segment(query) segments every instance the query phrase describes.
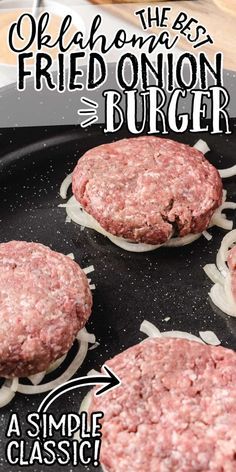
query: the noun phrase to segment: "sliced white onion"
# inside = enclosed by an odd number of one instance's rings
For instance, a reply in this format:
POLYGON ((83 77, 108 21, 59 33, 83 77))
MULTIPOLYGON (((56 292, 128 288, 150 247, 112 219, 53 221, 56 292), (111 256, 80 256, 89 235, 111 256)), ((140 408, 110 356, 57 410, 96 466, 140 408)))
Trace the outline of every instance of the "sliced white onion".
POLYGON ((89 228, 94 229, 104 235, 109 235, 99 224, 93 217, 86 212, 75 198, 73 195, 68 201, 66 205, 66 211, 68 216, 76 223, 82 226, 89 228))
POLYGON ((94 334, 88 332, 86 328, 83 328, 79 333, 77 337, 80 341, 85 341, 91 344, 97 343, 96 342, 96 338, 94 334))
POLYGON ((13 381, 14 380, 8 381, 10 380, 6 380, 0 389, 0 408, 1 408, 5 406, 11 402, 15 395, 15 390, 14 392, 11 388, 13 381))
POLYGON ((163 244, 163 246, 172 247, 184 246, 190 244, 201 237, 202 234, 200 233, 196 233, 198 234, 191 234, 181 237, 171 238, 170 240, 163 244))
POLYGON ((219 169, 219 173, 221 177, 222 178, 228 178, 236 175, 236 165, 233 166, 227 169, 219 169))
POLYGON ((10 387, 9 387, 11 391, 16 392, 17 390, 18 385, 19 381, 19 379, 20 378, 16 377, 12 379, 12 382, 10 387))
POLYGON ((99 342, 95 342, 92 346, 90 346, 88 350, 91 351, 89 350, 93 350, 100 346, 100 343, 99 342))
POLYGON ((91 376, 102 375, 101 372, 98 371, 94 369, 91 369, 87 374, 87 376, 91 376))
POLYGON ((224 278, 220 271, 217 268, 215 264, 206 264, 203 268, 203 269, 206 274, 211 280, 211 281, 215 283, 220 283, 222 286, 224 283, 224 278))
POLYGON ((191 341, 195 341, 202 344, 207 343, 207 344, 216 345, 220 344, 218 337, 211 331, 203 331, 199 332, 200 337, 194 335, 190 333, 181 331, 175 330, 160 332, 158 328, 152 323, 144 319, 140 327, 140 331, 144 333, 151 338, 155 337, 160 338, 171 338, 186 339, 191 341))
POLYGON ((67 257, 71 258, 69 259, 75 260, 75 257, 73 253, 69 253, 68 255, 67 253, 67 257))
POLYGON ((141 325, 140 327, 140 331, 147 335, 149 337, 161 337, 162 335, 158 328, 152 323, 146 320, 144 320, 141 325))
POLYGON ((79 413, 80 414, 82 412, 88 412, 91 402, 92 398, 92 390, 90 390, 85 396, 82 401, 80 406, 79 413))
POLYGON ((33 385, 37 385, 41 383, 41 382, 45 376, 46 375, 46 371, 43 372, 29 376, 28 379, 30 380, 33 385))
POLYGON ((184 332, 176 330, 171 330, 173 331, 166 331, 161 333, 161 337, 169 338, 173 338, 184 339, 198 342, 204 344, 202 340, 198 337, 187 332, 184 332))
POLYGON ((108 238, 117 246, 127 251, 132 252, 141 253, 153 251, 160 247, 162 245, 153 245, 142 243, 137 243, 126 241, 124 238, 113 236, 109 234, 108 238))
POLYGON ((93 265, 91 265, 87 267, 83 269, 83 270, 86 275, 94 271, 95 270, 93 265))
POLYGON ((96 289, 96 285, 95 284, 91 284, 89 285, 90 289, 91 290, 95 290, 96 289))
POLYGON ((67 354, 64 355, 52 363, 47 370, 46 374, 52 373, 55 370, 60 367, 61 364, 63 363, 67 356, 67 354))
POLYGON ((236 203, 232 202, 228 202, 224 201, 220 207, 219 208, 219 209, 221 212, 226 209, 236 209, 236 203))
POLYGON ((220 227, 229 231, 232 230, 233 226, 233 221, 227 219, 225 214, 221 212, 227 209, 236 209, 236 203, 232 202, 227 202, 224 200, 222 204, 214 213, 212 217, 211 224, 220 227))
POLYGON ((204 154, 205 154, 210 151, 210 149, 207 143, 201 139, 199 139, 194 145, 193 147, 198 150, 204 154))
POLYGON ((226 234, 222 241, 220 248, 218 252, 216 261, 218 269, 221 271, 223 271, 225 275, 226 275, 229 269, 226 263, 227 258, 229 249, 235 244, 236 240, 236 229, 230 232, 231 233, 226 234))
POLYGON ((225 189, 223 189, 222 196, 222 202, 224 203, 226 201, 227 197, 227 190, 225 189))
POLYGON ((222 215, 217 213, 218 214, 214 214, 212 218, 211 223, 215 226, 219 227, 228 231, 231 231, 233 227, 233 221, 228 220, 223 216, 222 215))
POLYGON ((67 195, 68 189, 72 182, 72 174, 69 174, 63 181, 60 188, 60 194, 61 198, 66 199, 67 197, 67 195))
POLYGON ((215 346, 220 345, 221 343, 217 336, 216 336, 214 332, 210 331, 200 331, 199 334, 203 341, 207 344, 215 346))
POLYGON ((202 235, 209 241, 212 239, 212 235, 207 231, 205 231, 207 230, 203 231, 202 235))
POLYGON ((232 291, 232 281, 231 274, 226 261, 227 261, 228 255, 230 249, 236 242, 236 230, 233 230, 224 237, 221 243, 221 245, 216 258, 216 264, 208 264, 203 268, 208 277, 213 281, 215 285, 210 289, 209 295, 214 304, 222 311, 230 316, 236 317, 236 301, 234 298, 232 291))
POLYGON ((235 312, 235 317, 236 315, 236 301, 234 298, 232 290, 232 281, 231 274, 229 271, 226 275, 225 279, 224 288, 227 301, 229 305, 233 307, 235 312))
POLYGON ((229 315, 229 316, 236 317, 236 307, 231 305, 226 298, 225 292, 223 286, 219 284, 215 284, 211 289, 209 295, 213 303, 223 312, 229 315))

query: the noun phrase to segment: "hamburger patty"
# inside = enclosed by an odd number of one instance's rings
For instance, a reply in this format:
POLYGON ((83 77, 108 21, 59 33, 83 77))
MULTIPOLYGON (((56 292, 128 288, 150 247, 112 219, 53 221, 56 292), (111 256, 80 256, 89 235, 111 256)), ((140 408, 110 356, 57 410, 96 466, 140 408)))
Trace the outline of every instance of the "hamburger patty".
POLYGON ((100 145, 86 152, 79 161, 73 173, 72 186, 75 197, 86 211, 96 219, 104 229, 114 235, 123 237, 133 241, 154 244, 161 244, 165 242, 172 236, 184 236, 190 233, 199 233, 205 230, 208 226, 215 209, 220 206, 222 199, 222 182, 218 172, 205 158, 201 152, 194 148, 171 140, 149 136, 125 139, 113 143, 100 145))
POLYGON ((91 312, 92 298, 88 282, 84 273, 76 263, 66 256, 53 251, 41 244, 18 241, 13 241, 0 244, 0 375, 5 377, 20 376, 26 376, 46 370, 51 362, 57 359, 69 350, 78 332, 85 324, 91 312))
POLYGON ((99 397, 94 397, 90 406, 90 411, 104 411, 102 423, 102 442, 100 459, 107 472, 224 472, 232 472, 236 470, 236 353, 225 348, 209 346, 181 339, 161 338, 148 340, 129 349, 106 363, 121 380, 121 386, 99 397))
POLYGON ((236 246, 229 251, 228 258, 227 260, 231 275, 231 285, 233 297, 236 303, 236 246))

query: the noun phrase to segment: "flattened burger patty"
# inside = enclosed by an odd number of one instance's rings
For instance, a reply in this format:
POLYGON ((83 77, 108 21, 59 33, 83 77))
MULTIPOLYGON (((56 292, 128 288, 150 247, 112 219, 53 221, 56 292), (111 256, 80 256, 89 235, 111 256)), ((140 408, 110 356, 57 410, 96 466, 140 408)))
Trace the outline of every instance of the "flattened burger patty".
POLYGON ((94 397, 89 410, 104 412, 102 431, 103 435, 100 460, 107 472, 232 472, 236 470, 236 353, 225 348, 209 346, 181 339, 150 339, 129 349, 110 360, 107 364, 121 380, 121 386, 100 397, 94 397))
POLYGON ((5 377, 18 376, 25 376, 46 370, 51 362, 57 359, 69 350, 78 331, 83 327, 91 312, 92 300, 91 294, 87 279, 84 273, 76 263, 66 256, 53 251, 41 244, 18 241, 13 241, 0 244, 0 375, 5 377))
POLYGON ((73 193, 84 209, 98 221, 103 228, 114 235, 121 236, 134 241, 152 244, 162 244, 172 236, 184 236, 190 233, 199 233, 207 228, 215 209, 222 203, 222 182, 218 172, 205 158, 203 154, 195 148, 167 139, 147 136, 137 138, 125 139, 109 144, 104 144, 94 148, 85 153, 79 161, 73 173, 73 193))
POLYGON ((236 246, 229 251, 227 262, 231 273, 231 285, 233 297, 236 303, 236 246))

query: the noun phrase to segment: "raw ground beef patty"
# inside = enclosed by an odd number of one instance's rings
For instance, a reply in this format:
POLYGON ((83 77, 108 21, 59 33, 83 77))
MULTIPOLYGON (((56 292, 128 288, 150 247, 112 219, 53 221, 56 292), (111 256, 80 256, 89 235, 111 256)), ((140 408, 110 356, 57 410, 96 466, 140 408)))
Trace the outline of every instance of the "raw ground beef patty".
POLYGON ((90 289, 86 276, 77 264, 68 257, 53 251, 39 243, 29 243, 21 241, 12 241, 0 244, 0 375, 8 377, 15 376, 25 376, 46 370, 51 362, 57 359, 69 350, 78 332, 85 324, 91 312, 92 300, 90 289))
POLYGON ((106 363, 121 380, 122 385, 100 397, 93 397, 89 411, 104 411, 104 417, 102 421, 102 443, 100 460, 107 472, 224 472, 236 472, 236 353, 224 348, 204 345, 196 342, 179 339, 148 339, 148 340, 125 351, 106 363))
POLYGON ((227 260, 231 275, 231 286, 233 297, 236 304, 236 246, 229 251, 228 258, 227 260))
POLYGON ((74 196, 86 211, 97 220, 104 229, 114 235, 123 237, 133 241, 154 244, 161 244, 167 241, 172 235, 179 236, 184 236, 190 233, 200 233, 207 228, 215 209, 220 206, 222 199, 222 182, 218 172, 205 158, 203 154, 195 148, 167 139, 148 136, 126 139, 108 144, 104 144, 94 148, 85 153, 79 161, 73 173, 72 185, 74 196))

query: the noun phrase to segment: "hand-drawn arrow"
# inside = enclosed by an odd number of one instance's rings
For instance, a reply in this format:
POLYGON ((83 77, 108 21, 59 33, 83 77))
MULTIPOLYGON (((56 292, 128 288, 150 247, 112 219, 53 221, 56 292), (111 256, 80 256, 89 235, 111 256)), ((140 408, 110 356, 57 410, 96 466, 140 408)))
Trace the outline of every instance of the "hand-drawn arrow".
POLYGON ((84 109, 80 109, 77 111, 78 115, 83 116, 92 116, 88 118, 81 122, 80 126, 83 128, 90 126, 97 121, 98 121, 97 111, 98 107, 98 103, 92 100, 85 97, 82 97, 81 100, 82 103, 89 107, 89 108, 84 109))
POLYGON ((101 395, 119 386, 121 383, 120 379, 113 373, 111 369, 104 365, 103 368, 108 375, 86 376, 70 380, 51 391, 44 399, 41 403, 38 408, 38 413, 42 413, 46 412, 52 403, 58 398, 65 393, 78 388, 91 385, 92 386, 99 384, 104 384, 105 386, 96 391, 95 394, 97 396, 101 395))

